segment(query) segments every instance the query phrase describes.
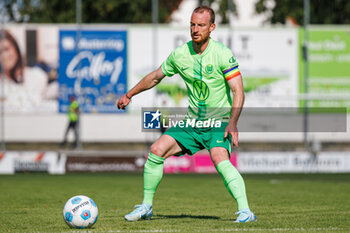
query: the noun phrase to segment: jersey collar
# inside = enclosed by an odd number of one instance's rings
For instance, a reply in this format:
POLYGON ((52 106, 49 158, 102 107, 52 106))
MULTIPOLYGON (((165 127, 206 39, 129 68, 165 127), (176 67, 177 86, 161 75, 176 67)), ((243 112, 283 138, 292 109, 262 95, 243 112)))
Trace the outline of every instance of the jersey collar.
POLYGON ((198 54, 194 51, 192 43, 192 39, 188 44, 188 46, 190 50, 191 55, 202 56, 205 56, 208 52, 210 49, 212 43, 212 39, 210 38, 209 37, 209 42, 207 47, 203 52, 201 55, 198 54))

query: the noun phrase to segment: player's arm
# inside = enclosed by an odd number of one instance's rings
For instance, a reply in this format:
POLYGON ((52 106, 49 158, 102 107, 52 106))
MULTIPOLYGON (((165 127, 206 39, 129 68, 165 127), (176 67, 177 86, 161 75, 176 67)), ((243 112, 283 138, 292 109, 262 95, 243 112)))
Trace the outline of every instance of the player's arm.
POLYGON ((161 82, 161 81, 165 76, 160 66, 158 69, 152 72, 147 75, 138 83, 130 90, 124 95, 120 98, 117 105, 119 110, 120 109, 124 109, 128 105, 130 101, 133 96, 138 94, 153 87, 159 83, 161 82))
POLYGON ((231 116, 229 123, 225 130, 225 135, 223 136, 227 137, 229 133, 230 135, 231 133, 233 143, 237 148, 238 146, 238 132, 237 125, 238 121, 244 102, 245 97, 243 83, 241 75, 239 75, 227 81, 234 95, 233 100, 231 116))

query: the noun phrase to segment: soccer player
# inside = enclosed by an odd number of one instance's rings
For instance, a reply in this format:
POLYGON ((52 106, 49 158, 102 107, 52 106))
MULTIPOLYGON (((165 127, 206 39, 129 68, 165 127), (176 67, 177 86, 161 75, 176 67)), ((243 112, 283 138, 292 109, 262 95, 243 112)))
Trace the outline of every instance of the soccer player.
POLYGON ((137 205, 135 210, 125 216, 126 221, 137 221, 143 219, 150 219, 153 213, 152 207, 154 195, 163 175, 163 164, 165 159, 173 155, 179 156, 187 153, 191 155, 200 150, 206 148, 209 152, 212 160, 218 172, 222 176, 225 185, 229 192, 237 202, 239 211, 237 212, 238 216, 235 222, 244 222, 257 221, 256 217, 249 208, 243 178, 229 160, 232 140, 234 145, 238 147, 238 135, 237 124, 244 101, 244 93, 241 75, 237 63, 230 50, 222 44, 211 39, 210 34, 215 28, 215 15, 213 10, 206 6, 198 6, 193 12, 191 17, 190 28, 192 40, 174 50, 158 69, 147 75, 137 84, 118 100, 118 108, 125 109, 133 96, 151 88, 158 84, 164 77, 179 74, 187 85, 189 101, 188 115, 190 119, 203 120, 208 118, 207 114, 216 119, 222 120, 221 131, 215 128, 181 127, 170 127, 151 147, 149 155, 144 167, 144 197, 142 205, 137 205), (234 93, 233 102, 230 94, 230 89, 234 93), (212 108, 220 111, 210 111, 208 111, 212 108))

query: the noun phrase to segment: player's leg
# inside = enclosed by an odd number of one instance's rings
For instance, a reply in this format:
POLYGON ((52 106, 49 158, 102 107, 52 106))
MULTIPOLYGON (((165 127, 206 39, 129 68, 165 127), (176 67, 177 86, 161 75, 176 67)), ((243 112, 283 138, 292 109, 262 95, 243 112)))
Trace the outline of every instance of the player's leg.
POLYGON ((74 147, 77 147, 78 145, 78 140, 79 134, 78 130, 79 132, 78 127, 78 122, 72 122, 72 128, 74 132, 74 139, 75 137, 74 143, 74 147))
POLYGON ((213 162, 218 172, 222 177, 224 181, 226 187, 232 196, 236 199, 238 206, 238 210, 249 208, 246 196, 245 185, 242 177, 237 170, 232 164, 229 160, 229 157, 227 149, 223 147, 215 147, 210 149, 210 155, 213 162))
POLYGON ((137 205, 135 210, 125 216, 126 221, 137 221, 141 219, 150 219, 153 213, 152 207, 153 201, 154 196, 157 188, 163 176, 163 167, 165 159, 173 155, 181 153, 182 149, 175 139, 168 135, 162 135, 152 146, 147 160, 144 167, 144 197, 142 205, 137 205))
POLYGON ((180 146, 174 138, 168 135, 162 135, 151 147, 149 155, 144 167, 144 198, 143 203, 148 203, 146 204, 152 205, 155 192, 163 176, 163 167, 165 159, 173 155, 176 155, 182 152, 182 148, 180 146))
POLYGON ((71 122, 69 122, 65 132, 63 142, 61 144, 62 146, 66 144, 67 142, 68 134, 71 127, 71 122))
POLYGON ((244 181, 242 177, 238 171, 232 164, 229 160, 229 154, 227 149, 223 147, 214 147, 210 149, 210 155, 213 162, 218 172, 222 176, 225 185, 232 197, 236 200, 238 207, 239 211, 237 213, 239 215, 236 222, 243 222, 256 221, 256 217, 250 210, 248 204, 245 186, 244 181))

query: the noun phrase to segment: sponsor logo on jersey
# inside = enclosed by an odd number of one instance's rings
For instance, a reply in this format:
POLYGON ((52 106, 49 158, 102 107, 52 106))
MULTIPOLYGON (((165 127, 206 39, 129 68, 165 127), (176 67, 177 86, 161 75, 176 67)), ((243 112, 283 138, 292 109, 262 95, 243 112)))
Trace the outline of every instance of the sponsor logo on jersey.
POLYGON ((235 63, 236 61, 234 57, 232 56, 229 60, 230 63, 235 63))
POLYGON ((206 100, 209 96, 209 89, 207 85, 204 81, 200 80, 195 80, 193 84, 193 92, 194 96, 197 100, 202 101, 206 100))

